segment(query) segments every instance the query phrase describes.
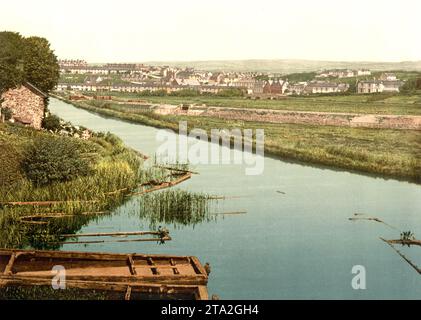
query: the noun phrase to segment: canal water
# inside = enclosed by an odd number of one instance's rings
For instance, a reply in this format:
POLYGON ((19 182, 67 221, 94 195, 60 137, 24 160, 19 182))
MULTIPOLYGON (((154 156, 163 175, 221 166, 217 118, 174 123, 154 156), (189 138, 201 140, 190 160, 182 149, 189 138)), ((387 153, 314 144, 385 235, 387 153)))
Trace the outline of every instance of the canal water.
MULTIPOLYGON (((398 239, 400 232, 375 221, 353 221, 347 220, 355 213, 365 213, 379 218, 403 231, 410 230, 421 238, 421 186, 410 183, 384 179, 347 172, 286 162, 265 156, 263 175, 245 176, 246 165, 197 165, 192 168, 200 173, 176 188, 228 197, 214 205, 214 212, 246 211, 246 214, 230 215, 216 215, 215 219, 192 225, 167 225, 173 240, 164 244, 137 242, 63 245, 62 250, 101 251, 124 253, 153 253, 191 255, 197 256, 202 263, 209 262, 212 268, 208 288, 210 294, 217 294, 224 299, 421 299, 421 276, 384 242, 379 237, 398 239), (352 285, 353 276, 352 270, 355 265, 362 265, 365 271, 366 289, 355 290, 352 285)), ((51 99, 49 108, 53 113, 75 125, 81 125, 96 131, 109 131, 117 135, 129 146, 152 156, 161 143, 156 138, 158 129, 104 117, 82 110, 56 99, 51 99)), ((83 227, 79 232, 108 232, 148 230, 151 222, 140 217, 137 211, 140 198, 134 198, 114 211, 112 215, 100 218, 83 227)), ((408 257, 421 265, 421 247, 403 250, 408 257)))

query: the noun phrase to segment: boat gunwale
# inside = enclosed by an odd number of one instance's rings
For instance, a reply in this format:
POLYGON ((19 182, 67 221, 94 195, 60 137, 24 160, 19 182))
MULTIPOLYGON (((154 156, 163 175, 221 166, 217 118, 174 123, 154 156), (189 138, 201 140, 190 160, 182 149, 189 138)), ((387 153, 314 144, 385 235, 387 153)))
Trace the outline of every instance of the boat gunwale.
MULTIPOLYGON (((180 294, 186 293, 191 294, 198 300, 207 300, 209 299, 206 285, 197 283, 191 284, 154 283, 148 282, 139 282, 135 283, 127 282, 90 281, 83 280, 66 280, 66 288, 74 288, 84 290, 100 290, 118 292, 125 292, 129 287, 132 292, 149 293, 154 293, 153 290, 158 290, 158 293, 163 295, 180 294), (175 292, 170 292, 172 290, 175 292)), ((51 279, 47 278, 33 279, 32 277, 16 276, 8 276, 0 275, 0 288, 18 286, 22 287, 37 286, 51 286, 51 279)))
MULTIPOLYGON (((48 264, 55 263, 65 265, 67 259, 73 260, 68 263, 88 262, 93 261, 92 265, 86 267, 95 270, 104 267, 100 265, 95 265, 95 262, 102 263, 120 262, 129 268, 128 261, 132 260, 135 263, 139 261, 147 261, 147 264, 138 264, 135 268, 150 269, 156 269, 163 268, 177 270, 177 265, 172 265, 172 263, 180 261, 185 262, 178 265, 180 267, 189 265, 194 271, 191 273, 184 274, 176 273, 170 275, 166 274, 140 275, 135 274, 127 275, 96 275, 89 274, 67 275, 67 279, 85 279, 89 281, 94 281, 105 278, 111 281, 127 281, 128 278, 130 282, 137 281, 147 281, 156 282, 160 281, 171 282, 195 282, 206 285, 208 280, 208 275, 203 267, 197 257, 189 256, 160 255, 156 254, 149 255, 143 254, 117 254, 85 252, 66 251, 31 250, 9 249, 0 249, 0 257, 6 257, 4 270, 0 274, 1 278, 21 275, 37 279, 45 278, 44 274, 31 274, 31 271, 23 271, 13 272, 13 267, 17 264, 31 262, 26 260, 22 261, 22 257, 28 258, 57 260, 45 262, 48 264), (161 260, 169 261, 169 265, 165 264, 161 265, 159 264, 161 260), (148 261, 154 261, 151 265, 148 261)), ((33 271, 33 273, 47 271, 51 270, 44 269, 33 271)), ((38 262, 43 263, 43 261, 38 262)))
POLYGON ((60 258, 78 258, 98 260, 125 260, 129 254, 133 256, 133 257, 146 258, 150 257, 160 259, 158 258, 167 259, 186 259, 193 258, 193 256, 186 256, 163 254, 150 254, 128 253, 118 253, 96 252, 65 251, 41 250, 14 249, 13 249, 0 249, 0 256, 9 256, 15 253, 29 254, 34 255, 39 257, 60 258))

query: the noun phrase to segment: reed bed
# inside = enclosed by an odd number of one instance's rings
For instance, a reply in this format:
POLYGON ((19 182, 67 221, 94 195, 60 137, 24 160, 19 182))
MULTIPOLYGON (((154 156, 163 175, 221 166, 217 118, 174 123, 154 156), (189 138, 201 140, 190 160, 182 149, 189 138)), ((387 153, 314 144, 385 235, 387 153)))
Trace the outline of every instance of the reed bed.
POLYGON ((138 213, 141 218, 149 220, 151 229, 155 229, 160 225, 168 225, 172 224, 175 228, 188 225, 195 225, 202 222, 214 221, 217 218, 211 212, 214 201, 210 195, 203 193, 195 193, 186 191, 179 189, 170 189, 166 190, 142 195, 139 200, 139 209, 138 213))

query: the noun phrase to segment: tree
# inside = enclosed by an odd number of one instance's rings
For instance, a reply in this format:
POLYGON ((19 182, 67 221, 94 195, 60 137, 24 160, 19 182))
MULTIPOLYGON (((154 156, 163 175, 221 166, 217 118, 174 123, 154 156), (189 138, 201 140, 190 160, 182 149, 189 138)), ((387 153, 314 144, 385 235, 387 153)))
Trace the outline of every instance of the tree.
POLYGON ((24 81, 25 76, 23 68, 23 47, 24 49, 23 37, 19 33, 11 32, 0 32, 0 95, 4 92, 11 88, 16 87, 24 81))
POLYGON ((57 59, 53 51, 50 47, 50 43, 44 38, 38 37, 23 38, 19 33, 13 32, 0 32, 0 95, 7 90, 18 86, 22 84, 26 81, 30 82, 41 90, 48 93, 56 86, 59 78, 59 67, 57 59))
POLYGON ((24 66, 25 80, 31 83, 43 91, 48 93, 50 91, 57 85, 59 77, 59 67, 56 55, 50 47, 50 43, 45 38, 37 37, 24 38, 24 66))
POLYGON ((401 90, 404 93, 413 93, 417 91, 417 90, 421 90, 421 78, 411 78, 413 79, 408 79, 402 87, 401 90))

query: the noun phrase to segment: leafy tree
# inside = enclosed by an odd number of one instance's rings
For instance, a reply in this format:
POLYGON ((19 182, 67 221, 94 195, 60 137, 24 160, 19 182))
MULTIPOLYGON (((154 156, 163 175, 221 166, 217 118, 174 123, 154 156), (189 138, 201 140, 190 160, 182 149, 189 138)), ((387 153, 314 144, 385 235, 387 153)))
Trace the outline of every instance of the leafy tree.
POLYGON ((50 47, 50 43, 45 38, 37 37, 24 38, 25 47, 24 54, 24 64, 25 80, 33 84, 41 90, 45 92, 49 92, 57 85, 59 77, 59 67, 56 55, 50 47))
POLYGON ((45 38, 35 37, 24 38, 18 32, 0 32, 0 94, 23 83, 24 81, 28 81, 40 89, 48 93, 56 86, 59 78, 59 67, 57 58, 51 48, 49 43, 45 38))
POLYGON ((5 91, 9 89, 17 86, 24 81, 23 58, 23 50, 24 46, 23 42, 23 38, 20 34, 13 32, 0 32, 0 95, 5 91))
POLYGON ((418 90, 421 90, 421 78, 413 78, 408 80, 404 83, 404 84, 401 89, 401 91, 405 93, 409 93, 414 92, 418 90))

